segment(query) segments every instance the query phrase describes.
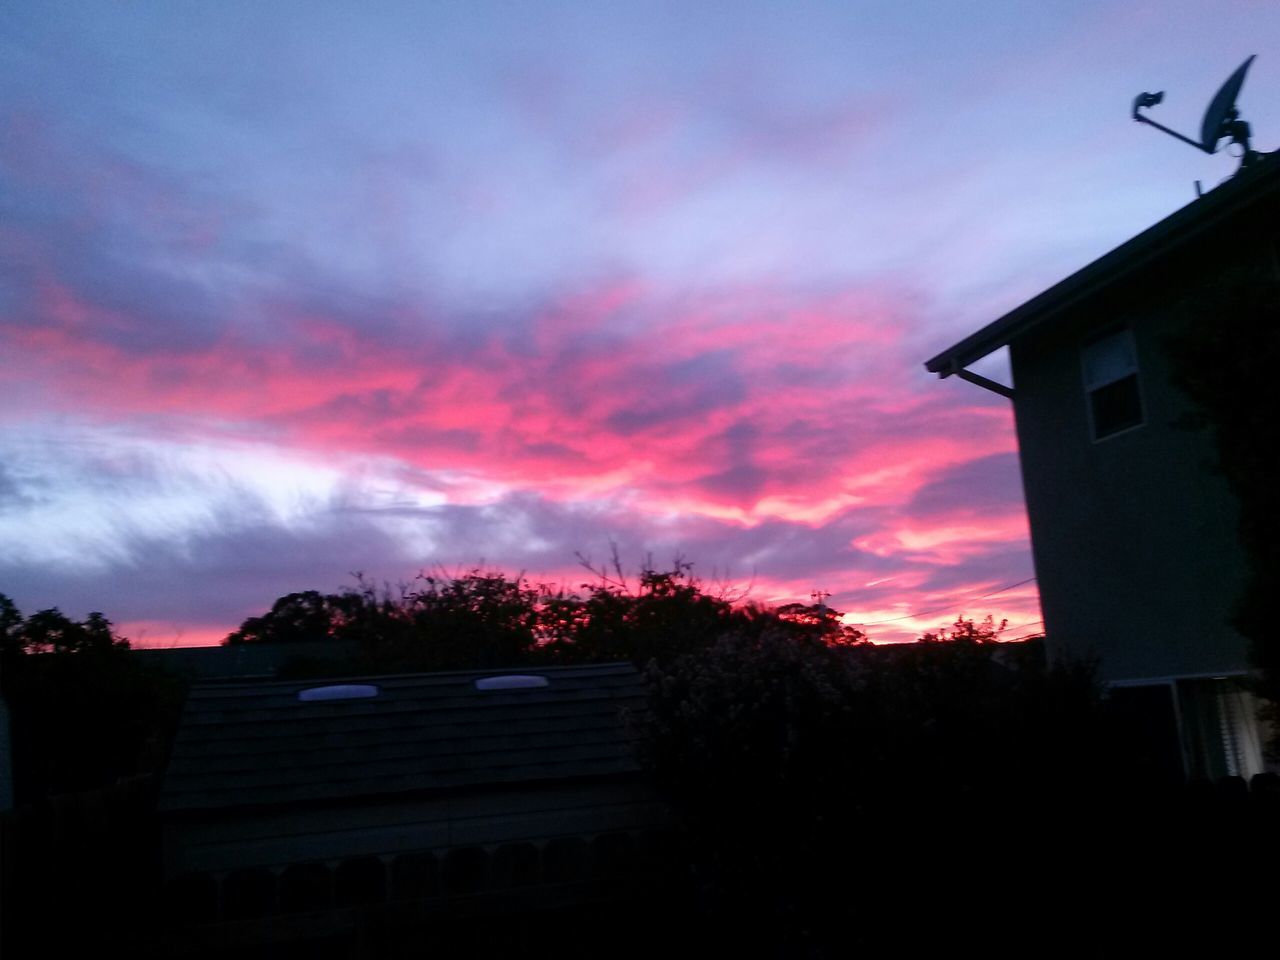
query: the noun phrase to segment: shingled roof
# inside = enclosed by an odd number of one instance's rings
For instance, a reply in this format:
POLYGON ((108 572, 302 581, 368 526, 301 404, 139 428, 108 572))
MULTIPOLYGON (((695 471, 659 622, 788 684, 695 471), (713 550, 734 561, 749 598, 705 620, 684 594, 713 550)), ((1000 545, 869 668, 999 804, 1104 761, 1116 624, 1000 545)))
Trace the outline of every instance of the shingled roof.
POLYGON ((518 689, 480 690, 475 681, 500 675, 491 670, 282 682, 230 682, 195 686, 190 690, 161 795, 160 808, 167 813, 341 800, 523 782, 588 778, 639 772, 620 709, 641 710, 645 704, 640 676, 630 663, 617 663, 518 671, 546 678, 546 686, 518 689), (300 692, 332 684, 365 684, 377 688, 376 696, 330 700, 300 701, 300 692))

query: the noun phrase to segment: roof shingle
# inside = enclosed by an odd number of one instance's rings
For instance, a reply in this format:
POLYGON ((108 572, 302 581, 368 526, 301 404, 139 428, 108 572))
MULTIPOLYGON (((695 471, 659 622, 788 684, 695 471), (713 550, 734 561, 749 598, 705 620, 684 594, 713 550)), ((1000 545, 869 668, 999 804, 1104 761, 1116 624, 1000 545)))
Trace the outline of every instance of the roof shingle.
POLYGON ((329 800, 529 781, 556 780, 635 772, 639 769, 620 715, 622 709, 641 710, 645 706, 641 678, 631 664, 556 667, 533 671, 550 679, 546 687, 498 691, 478 691, 474 681, 499 672, 477 671, 351 678, 331 682, 376 684, 380 692, 373 698, 301 702, 297 693, 327 681, 245 682, 194 686, 189 695, 161 795, 161 809, 167 812, 329 800))

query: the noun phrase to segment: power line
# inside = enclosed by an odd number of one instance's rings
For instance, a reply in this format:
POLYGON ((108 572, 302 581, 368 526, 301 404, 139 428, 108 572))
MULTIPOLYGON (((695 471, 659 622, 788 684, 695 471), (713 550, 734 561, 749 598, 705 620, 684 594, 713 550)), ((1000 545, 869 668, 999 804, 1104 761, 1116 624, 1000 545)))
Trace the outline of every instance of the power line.
MULTIPOLYGON (((1011 638, 1001 642, 1016 642, 1042 636, 1045 634, 1042 628, 1041 630, 1011 638)), ((1038 620, 1023 623, 1009 629, 1013 631, 1038 625, 1043 626, 1044 620, 1038 620)))
POLYGON ((1040 625, 1044 625, 1044 620, 1036 620, 1022 623, 1014 626, 1005 628, 1012 632, 1026 627, 1040 625))
MULTIPOLYGON (((895 622, 926 616, 952 609, 956 604, 955 600, 944 606, 897 617, 876 621, 859 623, 858 626, 863 627, 895 622)), ((1015 588, 1036 581, 1036 576, 1025 579, 1005 586, 986 594, 958 601, 959 603, 964 604, 991 597, 1015 588)))
POLYGON ((1012 638, 1009 640, 1002 640, 999 642, 1008 643, 1012 643, 1036 638, 1040 638, 1044 636, 1044 632, 1035 632, 1012 638))

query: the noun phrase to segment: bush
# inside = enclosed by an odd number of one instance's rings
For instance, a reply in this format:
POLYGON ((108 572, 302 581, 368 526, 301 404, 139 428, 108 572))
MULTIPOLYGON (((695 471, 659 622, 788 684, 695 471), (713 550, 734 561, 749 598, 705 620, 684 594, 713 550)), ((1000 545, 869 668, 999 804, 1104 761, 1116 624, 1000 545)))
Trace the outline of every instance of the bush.
POLYGON ((642 755, 678 811, 690 842, 690 871, 700 879, 702 900, 718 924, 789 939, 850 937, 849 923, 863 924, 860 934, 884 946, 906 890, 923 883, 922 872, 946 888, 938 894, 977 910, 996 879, 992 863, 1008 869, 1037 848, 1026 841, 1072 807, 1073 785, 1093 785, 1105 758, 1100 695, 1088 666, 1048 668, 1037 645, 981 643, 983 625, 961 620, 960 639, 886 647, 844 646, 801 640, 778 630, 723 636, 705 648, 648 671, 650 711, 637 720, 642 755))

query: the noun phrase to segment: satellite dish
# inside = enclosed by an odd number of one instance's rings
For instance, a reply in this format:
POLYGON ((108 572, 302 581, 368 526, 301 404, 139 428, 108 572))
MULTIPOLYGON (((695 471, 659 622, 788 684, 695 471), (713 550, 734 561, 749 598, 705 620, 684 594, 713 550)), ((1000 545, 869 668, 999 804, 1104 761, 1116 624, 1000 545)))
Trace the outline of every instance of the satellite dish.
POLYGON ((1152 120, 1139 111, 1158 105, 1163 99, 1163 92, 1141 94, 1134 100, 1132 114, 1133 120, 1150 125, 1203 152, 1213 155, 1224 137, 1242 146, 1241 167, 1247 166, 1259 159, 1259 154, 1250 147, 1250 129, 1248 123, 1241 119, 1236 103, 1248 70, 1256 55, 1251 55, 1231 75, 1215 94, 1206 111, 1202 122, 1199 142, 1152 120))
MULTIPOLYGON (((1238 67, 1217 92, 1206 111, 1201 125, 1201 146, 1204 151, 1211 154, 1216 151, 1218 142, 1225 136, 1234 136, 1233 125, 1239 122, 1236 102, 1249 68, 1256 55, 1251 55, 1238 67)), ((1248 133, 1246 128, 1244 135, 1247 141, 1248 133)))

